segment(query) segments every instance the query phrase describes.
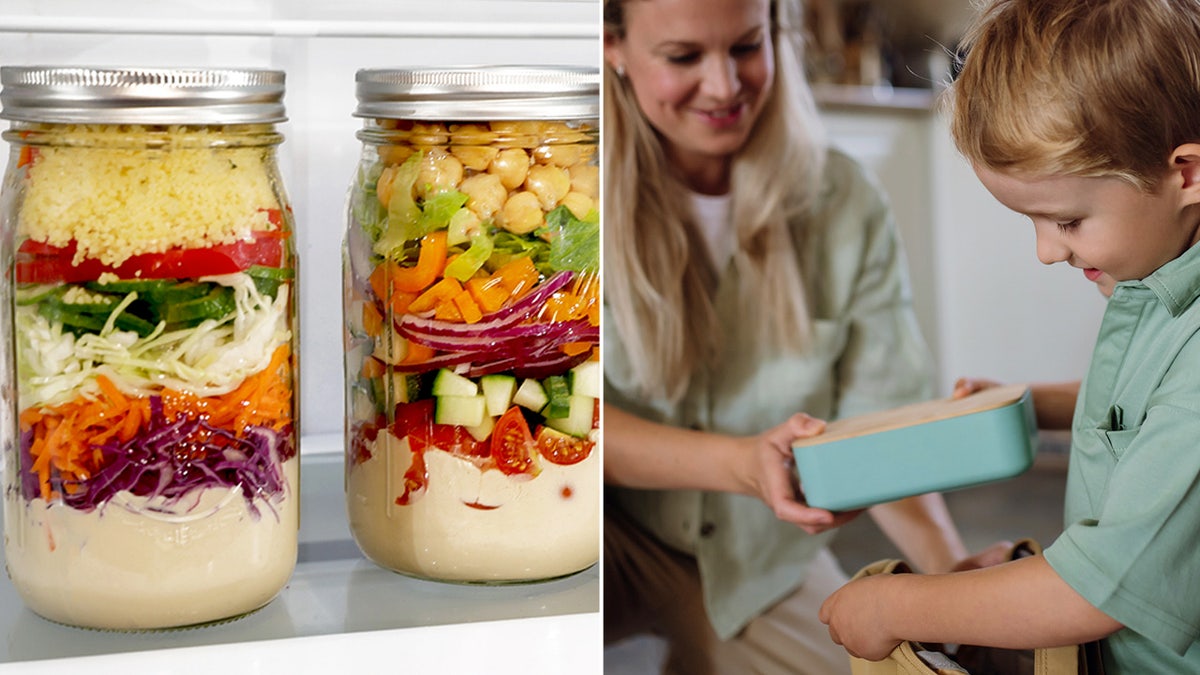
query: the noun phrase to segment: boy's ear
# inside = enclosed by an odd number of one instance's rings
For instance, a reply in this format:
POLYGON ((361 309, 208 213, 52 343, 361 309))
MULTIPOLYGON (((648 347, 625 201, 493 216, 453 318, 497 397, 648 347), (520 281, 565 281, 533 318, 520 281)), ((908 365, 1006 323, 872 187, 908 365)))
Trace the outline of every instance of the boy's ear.
POLYGON ((1200 143, 1189 143, 1177 147, 1172 154, 1170 160, 1172 173, 1176 173, 1180 179, 1179 186, 1188 203, 1200 203, 1200 143))

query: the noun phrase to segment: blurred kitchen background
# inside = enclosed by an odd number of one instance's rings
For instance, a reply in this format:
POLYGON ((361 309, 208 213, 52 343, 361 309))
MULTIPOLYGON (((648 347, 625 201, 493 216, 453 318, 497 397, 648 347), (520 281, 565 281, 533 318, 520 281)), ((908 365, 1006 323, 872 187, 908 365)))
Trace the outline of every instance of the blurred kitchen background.
MULTIPOLYGON (((1104 308, 1104 299, 1079 271, 1063 265, 1048 267, 1037 262, 1032 224, 998 204, 979 184, 969 166, 956 151, 937 109, 938 92, 949 79, 955 46, 973 11, 972 0, 807 0, 808 73, 833 142, 873 169, 889 198, 907 249, 917 318, 935 359, 939 395, 948 395, 958 376, 979 376, 1010 383, 1076 380, 1084 375, 1104 308)), ((978 550, 996 541, 1031 537, 1047 545, 1060 533, 1068 432, 1041 432, 1034 469, 1012 480, 949 493, 945 496, 969 549, 978 550)), ((901 556, 867 516, 842 527, 833 547, 848 574, 877 559, 901 556)), ((627 675, 657 672, 665 651, 660 641, 642 636, 605 649, 605 673, 627 675)))

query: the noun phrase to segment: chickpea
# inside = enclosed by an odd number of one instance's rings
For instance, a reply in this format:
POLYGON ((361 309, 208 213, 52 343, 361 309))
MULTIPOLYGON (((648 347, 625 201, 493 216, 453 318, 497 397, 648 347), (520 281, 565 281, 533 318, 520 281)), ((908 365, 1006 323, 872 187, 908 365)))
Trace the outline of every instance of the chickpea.
POLYGON ((463 179, 464 169, 462 162, 441 148, 431 148, 424 156, 421 161, 421 167, 414 185, 417 196, 423 197, 443 191, 455 189, 463 179))
POLYGON ((538 196, 531 192, 523 191, 511 196, 506 202, 496 218, 497 224, 504 229, 515 234, 528 234, 544 224, 544 214, 538 196))
POLYGON ((393 165, 401 164, 409 158, 415 151, 411 146, 405 145, 385 145, 378 148, 377 152, 380 159, 384 164, 393 165))
POLYGON ((433 146, 446 144, 449 139, 449 132, 444 124, 436 123, 414 122, 411 127, 406 136, 409 142, 416 145, 426 145, 433 146))
POLYGON ((516 189, 524 183, 530 166, 530 158, 522 148, 508 148, 500 151, 488 167, 488 172, 499 176, 503 185, 510 190, 516 189))
POLYGON ((490 144, 495 140, 496 134, 485 124, 454 124, 449 127, 452 143, 458 145, 476 145, 481 146, 490 144))
POLYGON ((599 167, 595 165, 585 164, 579 164, 569 168, 568 172, 571 180, 571 190, 585 194, 593 199, 597 199, 599 194, 599 167))
POLYGON ((499 135, 499 139, 510 145, 523 148, 533 148, 540 144, 545 123, 537 121, 493 121, 490 128, 499 135))
POLYGON ((449 152, 461 161, 464 167, 469 170, 479 172, 486 171, 491 163, 499 153, 499 149, 491 146, 470 145, 452 146, 449 152))
POLYGON ((569 192, 562 200, 562 205, 566 206, 575 217, 582 220, 595 206, 595 202, 593 198, 580 192, 569 192))
POLYGON ((481 173, 469 177, 462 181, 458 189, 468 196, 466 207, 480 218, 485 219, 491 218, 496 212, 502 208, 509 194, 496 174, 481 173))
POLYGON ((584 146, 577 144, 553 144, 540 146, 531 153, 537 163, 562 167, 569 167, 582 161, 584 157, 584 146))
POLYGON ((381 173, 376 184, 376 192, 379 202, 386 208, 389 204, 391 199, 393 188, 392 184, 398 167, 394 165, 385 168, 381 173))
POLYGON ((525 183, 525 188, 537 196, 544 211, 551 211, 570 190, 570 178, 564 169, 557 167, 542 165, 536 165, 530 168, 525 183))

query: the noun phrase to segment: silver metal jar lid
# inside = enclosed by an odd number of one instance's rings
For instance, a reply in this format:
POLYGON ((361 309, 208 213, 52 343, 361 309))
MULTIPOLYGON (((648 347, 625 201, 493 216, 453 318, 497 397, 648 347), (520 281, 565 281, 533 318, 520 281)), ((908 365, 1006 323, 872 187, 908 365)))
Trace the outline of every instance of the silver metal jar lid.
POLYGON ((589 67, 534 66, 461 66, 437 68, 361 69, 356 73, 357 117, 397 119, 457 121, 590 119, 599 117, 599 68, 589 67))
POLYGON ((254 124, 282 122, 286 119, 283 101, 285 75, 282 71, 251 69, 73 67, 69 66, 0 67, 0 118, 22 122, 121 124, 254 124))

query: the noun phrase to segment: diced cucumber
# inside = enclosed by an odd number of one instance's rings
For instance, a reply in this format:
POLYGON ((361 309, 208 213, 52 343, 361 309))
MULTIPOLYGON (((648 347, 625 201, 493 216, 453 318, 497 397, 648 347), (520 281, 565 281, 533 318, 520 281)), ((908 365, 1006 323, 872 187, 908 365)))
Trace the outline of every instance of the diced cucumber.
POLYGON ((548 402, 548 398, 542 385, 535 379, 525 379, 517 389, 513 397, 512 402, 535 412, 541 412, 548 402))
POLYGON ((479 394, 479 387, 473 380, 442 367, 437 373, 433 383, 432 394, 437 397, 446 396, 474 396, 479 394))
POLYGON ((475 440, 482 442, 489 438, 495 426, 496 418, 492 417, 488 415, 484 415, 481 424, 474 426, 470 426, 466 427, 467 430, 475 440))
POLYGON ((516 378, 510 375, 494 374, 482 376, 479 383, 487 403, 487 414, 496 418, 504 413, 512 403, 513 397, 517 389, 516 378))
POLYGON ((419 376, 412 374, 393 371, 388 374, 386 381, 390 384, 390 404, 411 403, 419 397, 419 376))
POLYGON ((482 395, 446 395, 435 398, 434 423, 471 427, 477 427, 483 424, 486 408, 486 401, 482 395))
POLYGON ((602 386, 602 372, 599 361, 590 360, 579 364, 569 371, 570 390, 572 395, 581 395, 600 399, 602 386))
POLYGON ((548 401, 543 413, 547 417, 554 417, 558 418, 565 417, 569 414, 570 400, 570 389, 566 377, 562 375, 554 375, 546 378, 543 382, 548 401))
POLYGON ((593 426, 594 407, 596 398, 579 395, 571 395, 569 399, 569 413, 561 417, 546 417, 546 425, 555 430, 580 438, 587 437, 591 431, 593 426))
POLYGON ((374 419, 379 411, 376 404, 373 394, 367 390, 365 386, 354 386, 350 391, 349 400, 349 406, 355 419, 366 420, 370 420, 374 419))
POLYGON ((375 345, 372 355, 385 363, 393 365, 399 364, 407 356, 409 341, 400 335, 389 325, 383 331, 380 335, 375 338, 375 345))

